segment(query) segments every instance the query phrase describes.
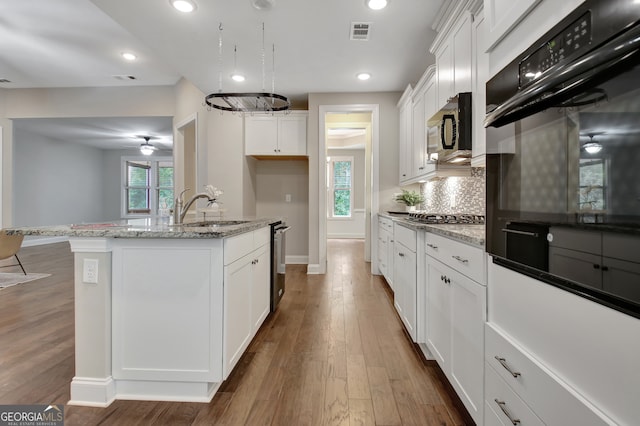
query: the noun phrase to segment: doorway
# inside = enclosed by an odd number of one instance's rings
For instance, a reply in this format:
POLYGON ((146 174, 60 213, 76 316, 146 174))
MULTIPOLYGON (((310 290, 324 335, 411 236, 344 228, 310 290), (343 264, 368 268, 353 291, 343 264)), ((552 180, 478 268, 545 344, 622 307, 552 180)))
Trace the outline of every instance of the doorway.
POLYGON ((176 196, 184 190, 186 191, 184 195, 185 199, 188 199, 196 193, 198 189, 197 175, 198 167, 197 161, 198 157, 197 142, 197 115, 194 114, 176 125, 175 130, 174 159, 175 174, 174 191, 176 196))
MULTIPOLYGON (((364 217, 364 260, 371 263, 372 272, 377 270, 376 257, 371 255, 377 248, 377 227, 371 227, 373 212, 377 212, 379 204, 378 195, 379 185, 378 181, 379 171, 379 104, 367 104, 365 105, 319 105, 319 152, 320 158, 327 158, 330 145, 328 137, 331 129, 364 129, 365 133, 364 142, 364 209, 362 213, 364 217)), ((320 266, 325 270, 320 273, 326 272, 328 225, 327 213, 331 204, 328 187, 329 179, 328 167, 319 167, 319 209, 321 213, 319 224, 319 254, 320 266)))

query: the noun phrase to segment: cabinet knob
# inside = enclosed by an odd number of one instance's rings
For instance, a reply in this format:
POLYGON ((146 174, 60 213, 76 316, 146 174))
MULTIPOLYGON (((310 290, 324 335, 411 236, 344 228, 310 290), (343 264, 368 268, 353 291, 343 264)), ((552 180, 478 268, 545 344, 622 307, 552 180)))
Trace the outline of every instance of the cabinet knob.
POLYGON ((600 269, 600 265, 598 264, 593 264, 593 268, 596 269, 600 269))
POLYGON ((608 267, 603 265, 601 268, 602 271, 608 271, 609 269, 608 267))
POLYGON ((425 168, 423 167, 419 167, 419 170, 423 170, 425 168))
POLYGON ((443 275, 441 275, 441 281, 445 281, 445 276, 443 275))
POLYGON ((401 257, 404 257, 406 255, 404 253, 400 252, 397 254, 401 257))

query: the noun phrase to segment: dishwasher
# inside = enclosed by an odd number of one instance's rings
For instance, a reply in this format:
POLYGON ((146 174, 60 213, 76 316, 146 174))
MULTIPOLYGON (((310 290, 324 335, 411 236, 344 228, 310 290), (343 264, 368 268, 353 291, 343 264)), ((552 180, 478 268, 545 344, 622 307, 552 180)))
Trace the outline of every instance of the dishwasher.
POLYGON ((286 262, 285 258, 286 254, 286 232, 292 228, 281 221, 270 224, 271 228, 271 312, 275 311, 285 291, 286 262))

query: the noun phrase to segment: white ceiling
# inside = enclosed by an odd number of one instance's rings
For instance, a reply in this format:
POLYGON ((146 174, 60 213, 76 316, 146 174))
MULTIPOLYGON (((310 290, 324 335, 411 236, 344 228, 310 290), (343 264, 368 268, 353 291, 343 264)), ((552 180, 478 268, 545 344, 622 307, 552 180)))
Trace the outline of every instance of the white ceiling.
POLYGON ((306 105, 309 92, 353 92, 402 91, 408 83, 416 82, 428 65, 435 61, 428 50, 435 34, 431 27, 444 0, 390 0, 388 7, 380 12, 366 9, 363 0, 277 0, 272 10, 260 11, 252 7, 251 0, 196 0, 197 8, 193 14, 183 14, 172 8, 168 0, 0 0, 0 79, 8 79, 11 83, 0 83, 1 88, 69 87, 91 87, 145 85, 173 85, 183 76, 205 93, 218 92, 221 69, 223 91, 262 91, 262 22, 265 27, 265 91, 272 90, 272 45, 275 45, 275 92, 290 97, 295 105, 306 105), (349 39, 351 22, 371 22, 370 41, 353 41, 349 39), (245 83, 235 83, 230 78, 234 65, 233 45, 237 46, 237 69, 247 76, 245 83), (223 57, 218 54, 219 24, 223 26, 223 57), (363 70, 373 74, 369 81, 359 81, 354 77, 363 70), (126 50, 138 56, 137 61, 127 62, 120 56, 126 50), (133 75, 136 80, 120 80, 113 76, 133 75))

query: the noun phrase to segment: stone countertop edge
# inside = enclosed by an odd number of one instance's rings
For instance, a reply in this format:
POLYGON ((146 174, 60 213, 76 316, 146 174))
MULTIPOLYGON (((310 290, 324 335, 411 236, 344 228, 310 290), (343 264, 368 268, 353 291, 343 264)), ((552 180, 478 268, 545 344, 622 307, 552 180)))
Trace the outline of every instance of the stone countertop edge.
POLYGON ((225 238, 259 229, 281 220, 281 218, 269 218, 247 219, 225 218, 221 221, 247 220, 247 223, 224 225, 202 226, 189 226, 188 222, 180 225, 164 224, 155 219, 147 219, 137 223, 135 219, 130 222, 125 220, 94 224, 60 225, 32 227, 18 227, 5 229, 8 234, 21 234, 27 236, 57 236, 103 238, 151 238, 192 239, 225 238))
POLYGON ((402 215, 395 215, 384 213, 378 213, 378 215, 389 219, 411 229, 418 230, 422 230, 450 238, 467 244, 476 246, 485 249, 485 225, 461 224, 425 224, 408 220, 402 215))

